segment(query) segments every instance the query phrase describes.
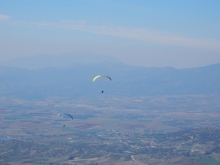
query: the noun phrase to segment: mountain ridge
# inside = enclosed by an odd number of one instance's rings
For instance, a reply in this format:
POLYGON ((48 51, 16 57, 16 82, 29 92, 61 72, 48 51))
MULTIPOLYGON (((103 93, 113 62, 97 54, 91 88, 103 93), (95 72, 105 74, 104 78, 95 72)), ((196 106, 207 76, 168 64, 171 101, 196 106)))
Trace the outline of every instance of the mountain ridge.
POLYGON ((0 66, 0 96, 21 98, 26 99, 44 99, 50 97, 66 97, 70 98, 93 97, 100 97, 100 91, 104 90, 104 96, 130 97, 143 96, 170 95, 184 95, 207 94, 220 94, 220 64, 215 64, 202 67, 182 69, 177 69, 170 67, 143 67, 133 66, 122 63, 104 62, 105 63, 93 64, 78 64, 66 67, 49 67, 36 70, 8 67, 0 66), (92 78, 99 74, 109 75, 112 79, 112 81, 104 81, 100 79, 100 81, 92 82, 92 78))

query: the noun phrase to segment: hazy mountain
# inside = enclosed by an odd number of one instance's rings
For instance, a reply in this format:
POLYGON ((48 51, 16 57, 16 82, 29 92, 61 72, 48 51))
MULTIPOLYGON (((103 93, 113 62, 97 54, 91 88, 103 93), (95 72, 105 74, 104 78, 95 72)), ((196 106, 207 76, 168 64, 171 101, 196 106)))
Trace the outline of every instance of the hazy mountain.
POLYGON ((72 98, 87 97, 94 97, 102 95, 107 96, 125 97, 140 96, 171 95, 183 95, 206 94, 220 94, 220 64, 216 64, 203 67, 187 69, 177 69, 170 67, 155 67, 151 68, 132 66, 121 63, 103 62, 105 63, 93 64, 83 64, 73 65, 69 67, 52 67, 36 70, 32 70, 9 67, 0 67, 0 96, 15 97, 29 99, 42 99, 55 96, 72 98), (111 76, 112 80, 102 79, 93 83, 92 78, 98 74, 105 74, 111 76), (101 94, 101 90, 105 90, 104 94, 101 94))
POLYGON ((117 59, 109 56, 104 55, 90 54, 65 54, 61 55, 42 55, 27 57, 21 57, 17 58, 7 61, 0 63, 1 66, 7 66, 20 68, 29 69, 40 69, 48 67, 64 67, 71 66, 75 64, 94 64, 102 62, 107 62, 105 61, 112 62, 121 62, 117 59))

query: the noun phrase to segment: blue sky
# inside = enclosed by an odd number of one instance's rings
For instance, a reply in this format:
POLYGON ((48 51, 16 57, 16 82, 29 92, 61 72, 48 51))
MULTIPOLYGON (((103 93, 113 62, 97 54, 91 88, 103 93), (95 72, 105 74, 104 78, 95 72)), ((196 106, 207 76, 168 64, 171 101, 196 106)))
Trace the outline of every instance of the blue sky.
POLYGON ((0 62, 18 57, 29 56, 34 56, 44 54, 53 55, 57 55, 69 53, 83 53, 100 54, 115 57, 125 62, 133 65, 148 66, 172 66, 178 68, 196 67, 220 62, 220 0, 214 0, 210 1, 204 0, 165 0, 134 0, 51 0, 2 0, 0 3, 0 53, 1 57, 0 62))

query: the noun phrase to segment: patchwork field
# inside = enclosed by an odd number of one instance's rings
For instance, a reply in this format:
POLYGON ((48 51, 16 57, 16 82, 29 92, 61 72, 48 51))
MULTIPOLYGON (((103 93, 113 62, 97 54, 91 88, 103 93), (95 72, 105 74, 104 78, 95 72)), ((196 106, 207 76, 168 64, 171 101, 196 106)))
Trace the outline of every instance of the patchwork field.
POLYGON ((218 164, 220 159, 219 152, 220 152, 219 145, 220 134, 218 129, 220 125, 220 114, 219 110, 220 106, 219 97, 215 96, 211 100, 209 96, 165 96, 163 97, 135 98, 126 98, 122 99, 116 98, 100 98, 96 100, 66 100, 50 99, 42 101, 31 101, 19 100, 11 98, 1 98, 0 101, 0 148, 1 162, 15 165, 22 164, 76 164, 80 165, 93 164, 156 164, 161 165, 184 164, 183 162, 190 162, 194 164, 218 164), (73 116, 73 120, 69 117, 57 115, 61 113, 67 113, 73 116))

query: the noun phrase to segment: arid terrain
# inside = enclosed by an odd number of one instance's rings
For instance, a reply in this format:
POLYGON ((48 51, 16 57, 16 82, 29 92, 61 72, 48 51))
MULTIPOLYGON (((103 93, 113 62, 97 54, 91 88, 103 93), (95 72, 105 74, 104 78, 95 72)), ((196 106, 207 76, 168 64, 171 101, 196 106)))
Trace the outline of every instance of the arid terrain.
POLYGON ((33 100, 29 101, 10 98, 1 98, 0 115, 0 144, 1 164, 21 165, 22 164, 74 164, 82 165, 91 164, 125 164, 129 165, 142 164, 156 164, 161 165, 184 164, 220 164, 220 148, 219 144, 220 136, 220 101, 220 97, 216 95, 196 95, 192 96, 171 96, 128 98, 101 97, 96 99, 85 99, 71 100, 59 98, 51 98, 46 100, 40 101, 33 100), (73 119, 63 116, 58 116, 59 113, 67 113, 72 115, 73 119))

